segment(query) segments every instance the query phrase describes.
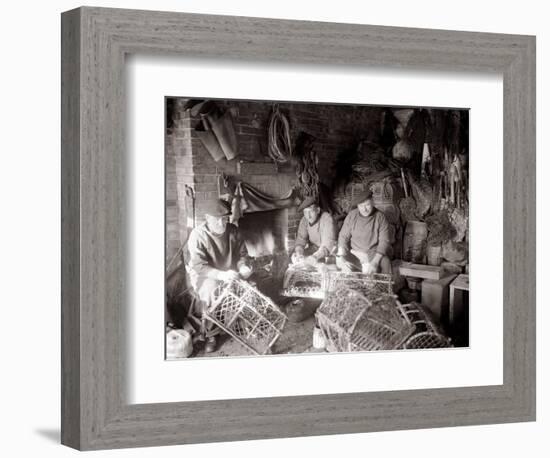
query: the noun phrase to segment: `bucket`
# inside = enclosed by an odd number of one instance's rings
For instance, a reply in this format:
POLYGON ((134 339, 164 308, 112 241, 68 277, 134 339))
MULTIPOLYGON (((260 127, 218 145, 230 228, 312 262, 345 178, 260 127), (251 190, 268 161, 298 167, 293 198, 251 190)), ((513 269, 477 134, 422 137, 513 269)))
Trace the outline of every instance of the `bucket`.
POLYGON ((170 330, 166 335, 166 359, 177 359, 190 357, 193 351, 193 347, 191 334, 187 330, 182 329, 170 330))
POLYGON ((441 265, 442 260, 441 253, 442 250, 441 245, 437 245, 433 246, 428 244, 427 249, 427 261, 428 265, 437 266, 441 265))
POLYGON ((427 234, 428 232, 426 223, 417 221, 408 221, 405 228, 405 232, 403 238, 403 260, 416 263, 425 263, 426 254, 427 234))
POLYGON ((325 339, 320 328, 317 326, 315 326, 313 332, 313 340, 312 344, 315 349, 325 349, 326 344, 325 339))

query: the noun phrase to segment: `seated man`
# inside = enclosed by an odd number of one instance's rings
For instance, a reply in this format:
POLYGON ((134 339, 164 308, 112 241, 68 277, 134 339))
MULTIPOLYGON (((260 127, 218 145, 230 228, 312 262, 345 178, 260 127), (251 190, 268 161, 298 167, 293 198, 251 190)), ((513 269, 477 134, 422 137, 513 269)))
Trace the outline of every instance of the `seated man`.
MULTIPOLYGON (((209 306, 212 300, 214 291, 221 282, 235 280, 241 276, 247 279, 253 271, 248 264, 249 259, 246 247, 235 225, 229 223, 230 207, 228 203, 219 199, 209 203, 205 212, 206 222, 193 229, 188 240, 189 259, 188 266, 191 285, 199 296, 201 310, 197 311, 202 314, 204 308, 209 306)), ((216 335, 219 331, 211 322, 207 322, 205 352, 213 352, 216 347, 216 335)))
POLYGON ((336 261, 337 265, 341 270, 349 272, 360 271, 369 274, 380 272, 390 274, 392 249, 391 230, 385 215, 374 207, 371 191, 367 191, 358 197, 354 203, 355 208, 351 210, 345 219, 338 238, 338 249, 336 261))
POLYGON ((292 258, 294 263, 299 260, 308 255, 307 261, 311 263, 315 263, 329 255, 336 244, 336 231, 334 222, 332 216, 327 212, 322 212, 316 199, 312 197, 307 197, 298 208, 299 211, 303 211, 303 216, 299 224, 297 234, 295 245, 295 251, 292 258))

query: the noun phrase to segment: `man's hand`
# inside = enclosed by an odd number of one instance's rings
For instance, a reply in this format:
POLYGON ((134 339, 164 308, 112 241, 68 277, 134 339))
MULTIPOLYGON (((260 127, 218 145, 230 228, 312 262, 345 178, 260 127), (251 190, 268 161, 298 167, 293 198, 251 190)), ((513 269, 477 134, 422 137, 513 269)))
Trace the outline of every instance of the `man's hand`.
POLYGON ((364 274, 370 275, 374 274, 379 271, 378 270, 378 264, 373 261, 369 262, 365 262, 361 265, 361 269, 364 274))
POLYGON ((226 271, 221 271, 218 277, 219 280, 226 282, 237 280, 239 277, 239 273, 234 270, 228 270, 226 271))
POLYGON ((246 280, 247 279, 252 275, 253 271, 252 267, 246 264, 242 264, 239 268, 239 273, 242 278, 246 280))
POLYGON ((373 258, 370 262, 369 264, 373 267, 374 271, 371 273, 375 273, 379 271, 381 259, 382 259, 382 255, 380 253, 376 253, 373 258))
POLYGON ((295 264, 302 262, 304 259, 303 252, 304 251, 300 252, 297 250, 292 254, 291 259, 292 263, 295 264))
POLYGON ((362 272, 368 275, 370 275, 376 273, 377 269, 372 263, 367 262, 362 264, 362 272))

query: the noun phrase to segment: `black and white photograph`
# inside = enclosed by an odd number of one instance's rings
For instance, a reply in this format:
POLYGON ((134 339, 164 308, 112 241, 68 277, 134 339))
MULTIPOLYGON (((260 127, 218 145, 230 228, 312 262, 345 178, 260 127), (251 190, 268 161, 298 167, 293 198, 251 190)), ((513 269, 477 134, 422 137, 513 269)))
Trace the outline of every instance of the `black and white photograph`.
POLYGON ((416 458, 464 458, 488 450, 498 458, 545 457, 550 427, 550 397, 545 389, 550 379, 550 315, 543 306, 550 301, 550 219, 544 202, 550 199, 548 124, 550 120, 550 29, 543 1, 507 2, 498 5, 469 0, 444 7, 434 0, 374 2, 169 0, 95 1, 85 6, 71 0, 6 2, 1 31, 6 71, 2 72, 2 216, 3 363, 2 406, 5 432, 0 449, 5 457, 73 458, 81 451, 94 452, 94 458, 199 456, 203 458, 352 458, 356 455, 416 458))
POLYGON ((469 188, 468 184, 469 110, 465 108, 382 106, 296 102, 165 97, 165 101, 166 357, 170 360, 188 358, 389 350, 443 349, 469 346, 469 188))

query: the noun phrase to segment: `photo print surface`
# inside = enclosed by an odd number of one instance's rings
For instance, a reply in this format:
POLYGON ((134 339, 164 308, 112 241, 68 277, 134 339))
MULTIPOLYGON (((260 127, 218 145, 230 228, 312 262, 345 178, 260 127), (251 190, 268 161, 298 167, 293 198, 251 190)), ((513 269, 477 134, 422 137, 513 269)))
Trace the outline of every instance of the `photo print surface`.
POLYGON ((393 350, 443 349, 469 346, 468 228, 469 214, 468 158, 469 154, 469 109, 413 107, 165 97, 166 268, 165 338, 166 359, 393 350))

